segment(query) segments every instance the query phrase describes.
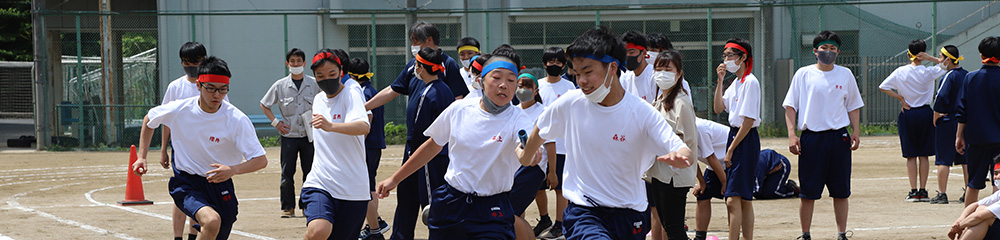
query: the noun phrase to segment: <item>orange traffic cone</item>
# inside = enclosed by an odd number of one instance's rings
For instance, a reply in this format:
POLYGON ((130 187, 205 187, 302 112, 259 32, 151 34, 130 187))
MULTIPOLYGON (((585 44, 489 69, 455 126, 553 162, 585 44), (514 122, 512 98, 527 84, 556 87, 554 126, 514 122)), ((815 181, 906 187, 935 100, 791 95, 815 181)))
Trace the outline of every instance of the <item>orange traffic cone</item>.
POLYGON ((148 205, 153 204, 153 202, 145 199, 141 176, 135 174, 132 170, 132 166, 137 160, 136 146, 132 144, 130 151, 130 155, 127 173, 127 182, 125 194, 125 200, 117 202, 121 205, 148 205))

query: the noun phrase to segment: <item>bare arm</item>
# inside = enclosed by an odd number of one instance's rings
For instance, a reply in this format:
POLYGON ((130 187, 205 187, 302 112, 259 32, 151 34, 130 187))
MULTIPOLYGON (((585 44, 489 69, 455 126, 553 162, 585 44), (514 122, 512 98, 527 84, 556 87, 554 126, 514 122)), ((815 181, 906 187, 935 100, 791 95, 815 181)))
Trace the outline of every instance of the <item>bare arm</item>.
POLYGON ((151 141, 152 141, 152 136, 155 129, 148 127, 149 119, 146 115, 143 120, 142 127, 140 133, 140 137, 139 146, 137 150, 137 158, 136 162, 132 166, 132 171, 138 175, 142 175, 146 173, 146 159, 151 141))
POLYGON ((980 206, 976 210, 967 216, 959 222, 959 227, 964 228, 968 228, 982 223, 986 221, 991 221, 997 218, 991 211, 990 213, 989 209, 985 206, 980 205, 974 204, 969 206, 980 206))
POLYGON ((714 95, 714 112, 717 114, 721 114, 725 110, 725 106, 722 98, 724 89, 724 78, 726 70, 725 69, 725 64, 720 64, 716 70, 717 76, 718 74, 717 84, 714 95))
MULTIPOLYGON (((267 117, 269 121, 274 122, 274 121, 276 117, 273 113, 272 110, 263 104, 260 104, 262 111, 267 117)), ((274 127, 278 130, 280 134, 286 134, 290 131, 290 127, 282 122, 278 122, 274 127)))
POLYGON ((534 153, 536 153, 544 141, 539 135, 539 130, 537 126, 536 126, 529 137, 523 149, 517 149, 517 155, 520 163, 524 166, 530 166, 533 161, 534 153))
POLYGON ((170 135, 170 128, 164 125, 161 134, 161 157, 160 162, 161 166, 165 169, 169 168, 169 164, 170 164, 169 160, 170 158, 168 152, 169 143, 170 135))
POLYGON ((788 133, 789 145, 789 151, 795 155, 799 155, 801 150, 801 146, 795 130, 797 114, 794 108, 785 106, 785 116, 786 128, 788 133))
POLYGON ((267 160, 265 155, 261 155, 236 165, 229 166, 222 164, 216 163, 209 165, 216 168, 205 173, 209 177, 205 178, 211 183, 219 183, 227 181, 237 174, 243 174, 253 172, 262 169, 267 166, 267 160))
POLYGON ((365 103, 366 110, 371 110, 380 107, 384 105, 395 98, 401 94, 394 91, 390 87, 386 87, 365 103))
POLYGON ((751 118, 745 117, 744 116, 744 120, 729 148, 727 149, 727 153, 725 157, 726 167, 731 166, 731 159, 735 148, 739 145, 749 132, 750 128, 752 128, 753 124, 755 120, 751 118))
POLYGON ((361 121, 356 121, 344 123, 334 123, 327 120, 320 114, 313 114, 313 119, 311 123, 314 128, 321 129, 327 132, 334 132, 349 135, 366 135, 370 130, 369 124, 365 122, 361 121))
POLYGON ((896 98, 901 104, 903 109, 905 110, 909 110, 910 106, 906 103, 903 97, 894 91, 889 89, 878 89, 885 93, 891 97, 896 98))
POLYGON ((557 159, 556 147, 554 142, 550 142, 545 144, 544 145, 546 152, 548 164, 546 173, 547 173, 546 179, 550 189, 554 190, 558 183, 558 178, 556 170, 557 159))
POLYGON ((396 188, 401 180, 404 179, 415 172, 430 161, 443 149, 443 146, 437 145, 433 138, 428 138, 418 149, 413 152, 408 161, 387 179, 379 183, 376 190, 376 196, 380 198, 384 198, 388 196, 390 191, 396 188))
POLYGON ((858 150, 860 143, 860 133, 861 135, 860 126, 860 109, 856 109, 849 112, 848 113, 853 130, 852 133, 852 145, 851 150, 858 150))

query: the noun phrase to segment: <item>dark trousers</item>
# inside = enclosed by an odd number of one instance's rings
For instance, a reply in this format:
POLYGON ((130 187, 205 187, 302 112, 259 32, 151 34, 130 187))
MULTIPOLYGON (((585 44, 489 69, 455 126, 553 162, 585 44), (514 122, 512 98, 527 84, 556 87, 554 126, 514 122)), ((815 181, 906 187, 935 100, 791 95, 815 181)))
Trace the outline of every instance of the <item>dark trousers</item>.
MULTIPOLYGON (((422 207, 430 203, 428 188, 432 191, 445 183, 444 176, 449 161, 447 155, 437 155, 423 167, 419 169, 414 173, 400 181, 397 187, 397 205, 395 210, 392 229, 393 229, 390 239, 395 240, 410 240, 414 239, 414 233, 417 219, 422 207), (431 186, 426 185, 429 179, 431 186)), ((403 163, 405 164, 409 159, 410 150, 408 148, 404 153, 403 163)))
MULTIPOLYGON (((296 172, 296 160, 301 157, 301 167, 303 171, 302 180, 304 182, 312 167, 314 152, 314 145, 305 138, 294 138, 280 137, 281 150, 280 157, 281 171, 280 198, 281 210, 294 209, 296 204, 295 197, 295 191, 294 176, 296 172)), ((299 200, 299 208, 304 208, 304 206, 299 200)))
POLYGON ((653 196, 658 211, 658 215, 667 235, 668 239, 688 239, 684 227, 685 214, 686 198, 691 187, 674 187, 672 183, 666 184, 653 177, 651 185, 653 196))

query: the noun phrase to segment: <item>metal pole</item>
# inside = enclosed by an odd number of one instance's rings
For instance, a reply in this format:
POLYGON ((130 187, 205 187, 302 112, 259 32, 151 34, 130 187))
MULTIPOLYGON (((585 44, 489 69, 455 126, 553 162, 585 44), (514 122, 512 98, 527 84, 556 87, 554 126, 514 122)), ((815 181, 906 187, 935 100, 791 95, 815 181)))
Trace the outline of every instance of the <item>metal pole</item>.
POLYGON ((34 79, 33 85, 34 109, 35 114, 34 119, 35 124, 36 150, 41 150, 50 144, 49 130, 51 117, 48 106, 48 93, 51 88, 47 87, 49 83, 47 76, 48 69, 47 62, 45 29, 43 21, 44 17, 38 13, 43 7, 44 3, 40 1, 31 1, 33 31, 34 53, 34 65, 32 74, 34 79))
POLYGON ((491 46, 491 40, 490 35, 491 37, 490 26, 490 17, 489 12, 486 12, 485 15, 485 20, 486 40, 486 45, 488 48, 486 49, 489 49, 489 46, 491 46))
POLYGON ((196 30, 195 15, 190 15, 191 29, 191 40, 192 42, 196 42, 196 30))
MULTIPOLYGON (((376 28, 376 16, 373 12, 371 15, 372 24, 371 25, 371 58, 370 63, 371 61, 371 67, 370 71, 374 73, 377 66, 377 43, 376 39, 377 35, 376 28)), ((378 87, 376 79, 373 78, 369 80, 372 81, 373 86, 378 87)))
POLYGON ((934 49, 936 49, 936 39, 938 30, 937 23, 937 13, 938 9, 937 6, 937 2, 933 2, 932 5, 932 28, 931 47, 929 53, 933 55, 934 49))
MULTIPOLYGON (((714 76, 714 69, 712 66, 713 60, 712 62, 713 56, 712 51, 713 31, 712 24, 713 26, 712 15, 712 9, 708 7, 707 12, 707 24, 706 61, 707 79, 705 80, 709 83, 708 86, 711 86, 712 80, 712 76, 714 76)), ((714 116, 715 120, 719 120, 720 114, 711 114, 714 116)), ((713 103, 714 105, 714 98, 712 98, 713 103)))
POLYGON ((818 26, 820 31, 824 30, 824 16, 823 11, 822 11, 824 6, 822 5, 818 7, 819 22, 819 26, 818 26))
MULTIPOLYGON (((289 49, 288 42, 289 44, 288 31, 288 15, 284 13, 283 17, 284 29, 284 47, 285 53, 288 53, 289 49)), ((286 66, 285 71, 285 75, 289 74, 288 68, 286 66)))
MULTIPOLYGON (((406 0, 406 22, 404 27, 405 33, 405 38, 408 40, 411 34, 410 29, 416 21, 416 0, 406 0)), ((413 58, 412 54, 403 54, 406 56, 407 62, 413 58)), ((409 52, 408 47, 403 51, 409 52)), ((410 46, 409 44, 406 46, 410 46)))
POLYGON ((595 30, 599 25, 600 27, 600 10, 596 10, 595 13, 595 30))
POLYGON ((77 76, 76 80, 76 84, 77 88, 76 97, 79 115, 77 127, 78 133, 79 146, 82 146, 84 137, 83 134, 83 128, 85 117, 81 95, 83 91, 82 86, 82 43, 81 28, 80 15, 76 15, 75 18, 76 43, 77 57, 77 67, 75 71, 77 76))

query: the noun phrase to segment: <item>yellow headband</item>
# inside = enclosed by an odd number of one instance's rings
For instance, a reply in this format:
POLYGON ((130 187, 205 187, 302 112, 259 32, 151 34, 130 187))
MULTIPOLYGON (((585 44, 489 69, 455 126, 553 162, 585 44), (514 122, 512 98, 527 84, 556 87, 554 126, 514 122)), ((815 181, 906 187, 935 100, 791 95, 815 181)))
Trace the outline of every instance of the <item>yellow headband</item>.
POLYGON ((912 54, 913 53, 909 51, 911 50, 907 50, 908 56, 910 61, 914 61, 917 57, 916 55, 912 54))
POLYGON ((959 61, 964 60, 964 57, 960 56, 956 58, 945 49, 947 48, 942 47, 941 50, 942 53, 947 57, 952 60, 953 63, 957 63, 959 61))
POLYGON ((477 47, 469 45, 464 46, 460 47, 458 49, 459 52, 467 50, 471 50, 478 53, 479 51, 480 53, 480 49, 477 47))
POLYGON ((370 80, 373 76, 373 73, 369 72, 368 73, 362 74, 349 73, 349 75, 353 76, 358 79, 359 79, 364 76, 364 77, 368 77, 370 80))

